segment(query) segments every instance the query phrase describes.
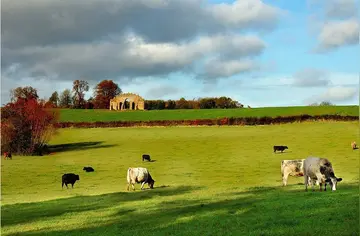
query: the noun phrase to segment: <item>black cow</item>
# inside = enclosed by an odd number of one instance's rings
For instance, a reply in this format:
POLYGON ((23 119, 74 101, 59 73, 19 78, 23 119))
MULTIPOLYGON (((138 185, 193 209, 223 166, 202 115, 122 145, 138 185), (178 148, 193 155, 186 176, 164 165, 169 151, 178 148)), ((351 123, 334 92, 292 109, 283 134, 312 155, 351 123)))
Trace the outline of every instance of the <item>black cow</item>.
POLYGON ((274 152, 279 151, 283 152, 286 148, 287 149, 289 148, 286 146, 274 146, 273 148, 274 152))
POLYGON ((94 169, 91 167, 84 167, 83 170, 85 170, 87 172, 94 172, 94 169))
POLYGON ((144 160, 151 161, 150 155, 146 154, 143 154, 142 157, 143 162, 144 160))
POLYGON ((74 184, 77 180, 80 180, 79 175, 77 175, 73 173, 67 173, 62 176, 62 189, 64 184, 65 184, 68 189, 68 186, 66 185, 70 184, 72 185, 72 189, 74 184))

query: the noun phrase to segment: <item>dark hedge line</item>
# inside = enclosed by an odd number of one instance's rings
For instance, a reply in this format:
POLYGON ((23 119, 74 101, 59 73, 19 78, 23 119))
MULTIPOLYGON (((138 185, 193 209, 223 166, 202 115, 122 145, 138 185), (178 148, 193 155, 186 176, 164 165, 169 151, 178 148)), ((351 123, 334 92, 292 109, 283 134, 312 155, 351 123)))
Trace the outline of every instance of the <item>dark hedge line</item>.
POLYGON ((301 115, 299 116, 288 116, 284 117, 280 116, 276 117, 245 117, 233 118, 206 119, 186 120, 170 120, 148 121, 121 121, 99 122, 61 122, 56 124, 56 127, 61 128, 67 128, 71 127, 76 128, 94 128, 117 127, 123 127, 146 126, 192 126, 205 125, 209 126, 218 125, 262 125, 279 124, 296 122, 311 121, 353 121, 360 120, 358 116, 325 115, 317 115, 313 116, 309 115, 301 115))

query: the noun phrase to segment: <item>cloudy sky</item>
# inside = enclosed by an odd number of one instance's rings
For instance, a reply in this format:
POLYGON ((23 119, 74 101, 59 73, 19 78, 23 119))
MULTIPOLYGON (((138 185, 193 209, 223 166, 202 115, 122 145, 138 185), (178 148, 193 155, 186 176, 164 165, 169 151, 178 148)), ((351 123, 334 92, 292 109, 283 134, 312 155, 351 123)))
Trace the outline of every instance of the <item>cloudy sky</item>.
MULTIPOLYGON (((112 79, 126 92, 138 93, 146 99, 178 99, 182 97, 189 99, 208 96, 228 96, 251 107, 304 105, 325 100, 338 104, 359 104, 359 4, 354 0, 241 0, 234 1, 202 0, 55 0, 2 0, 1 11, 1 53, 1 105, 9 101, 9 90, 19 86, 32 86, 38 89, 39 96, 48 98, 54 91, 62 92, 66 87, 71 89, 73 79, 87 80, 92 88, 103 79, 112 79)), ((87 97, 93 95, 89 90, 87 97)))

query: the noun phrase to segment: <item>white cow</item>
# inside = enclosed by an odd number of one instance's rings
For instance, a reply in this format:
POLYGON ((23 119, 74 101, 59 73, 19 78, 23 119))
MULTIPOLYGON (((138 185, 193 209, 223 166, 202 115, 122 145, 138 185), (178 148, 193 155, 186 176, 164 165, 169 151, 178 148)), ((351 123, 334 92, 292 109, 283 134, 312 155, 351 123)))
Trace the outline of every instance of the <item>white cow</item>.
POLYGON ((127 184, 127 189, 129 192, 130 186, 131 184, 133 189, 135 192, 135 183, 141 183, 141 190, 143 190, 144 184, 147 183, 150 188, 153 189, 154 183, 155 182, 152 178, 149 172, 146 168, 140 167, 132 168, 130 167, 127 172, 127 180, 128 186, 127 184))
POLYGON ((305 191, 307 191, 309 181, 309 177, 311 179, 312 187, 312 188, 314 192, 314 188, 313 181, 316 180, 319 182, 320 187, 320 191, 322 191, 322 184, 324 184, 324 191, 326 191, 326 186, 328 182, 330 186, 333 191, 335 191, 338 182, 342 181, 342 178, 337 178, 334 173, 334 171, 332 167, 332 165, 328 159, 324 158, 312 157, 308 157, 308 158, 304 160, 304 173, 305 191))

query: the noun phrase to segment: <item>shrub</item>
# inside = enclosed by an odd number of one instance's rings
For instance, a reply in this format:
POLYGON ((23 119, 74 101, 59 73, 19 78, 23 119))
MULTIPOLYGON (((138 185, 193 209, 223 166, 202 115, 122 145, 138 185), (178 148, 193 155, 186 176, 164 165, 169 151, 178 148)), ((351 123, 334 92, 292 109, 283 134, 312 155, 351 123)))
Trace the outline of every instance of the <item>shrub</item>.
POLYGON ((58 112, 54 109, 48 108, 44 102, 38 102, 36 98, 28 99, 19 98, 16 102, 7 104, 2 110, 1 123, 1 130, 2 142, 1 146, 3 151, 10 151, 17 154, 23 155, 42 154, 43 149, 50 138, 56 131, 54 125, 58 120, 58 112))

